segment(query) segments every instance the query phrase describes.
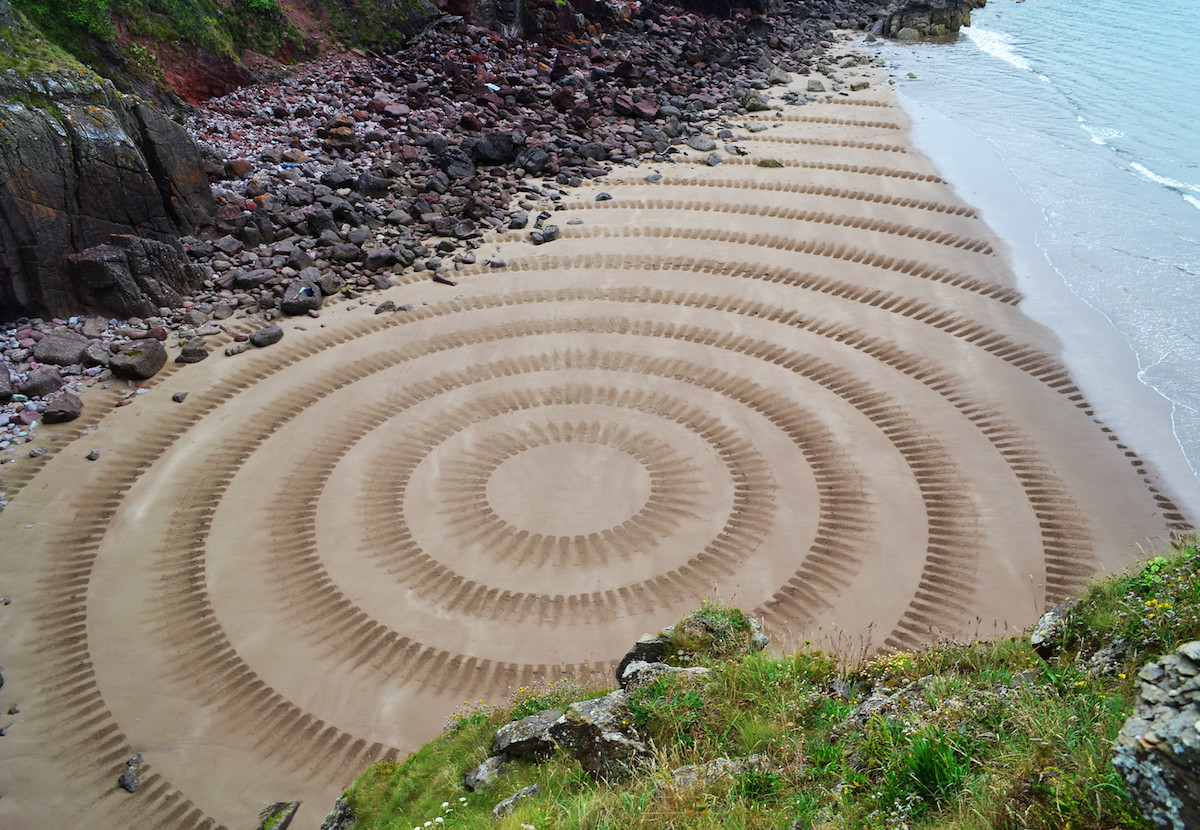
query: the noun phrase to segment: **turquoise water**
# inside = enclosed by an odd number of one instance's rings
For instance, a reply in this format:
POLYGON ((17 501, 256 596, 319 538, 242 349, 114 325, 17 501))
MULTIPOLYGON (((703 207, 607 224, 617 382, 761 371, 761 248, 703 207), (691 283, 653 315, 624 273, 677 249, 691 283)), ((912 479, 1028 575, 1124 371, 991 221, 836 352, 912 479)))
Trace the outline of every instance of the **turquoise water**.
POLYGON ((990 0, 954 43, 878 47, 914 120, 914 138, 1011 246, 1020 288, 1028 295, 1027 312, 1051 326, 1063 341, 1065 357, 1100 414, 1136 449, 1158 464, 1195 520, 1200 510, 1200 138, 1200 0, 1088 0, 990 0))

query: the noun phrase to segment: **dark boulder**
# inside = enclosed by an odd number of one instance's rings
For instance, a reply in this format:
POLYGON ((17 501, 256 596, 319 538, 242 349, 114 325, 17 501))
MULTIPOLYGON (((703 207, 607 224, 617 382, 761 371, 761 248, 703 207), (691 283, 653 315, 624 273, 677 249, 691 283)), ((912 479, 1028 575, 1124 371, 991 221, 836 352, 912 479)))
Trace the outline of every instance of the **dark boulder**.
POLYGON ((167 357, 166 350, 161 341, 153 338, 147 338, 126 343, 110 360, 109 367, 115 376, 131 380, 144 380, 153 377, 165 364, 167 357))
POLYGON ((524 134, 519 132, 488 131, 478 136, 464 141, 463 145, 476 163, 501 164, 513 162, 524 143, 524 134))
POLYGON ((335 190, 342 188, 348 188, 352 186, 355 180, 355 174, 345 162, 338 162, 331 168, 323 173, 320 178, 321 183, 335 190))
POLYGON ((182 296, 202 284, 203 272, 186 262, 177 247, 156 240, 128 235, 113 235, 107 242, 70 255, 66 259, 68 277, 71 283, 72 295, 81 307, 105 312, 118 317, 153 316, 160 307, 175 307, 181 302, 182 296))
POLYGON ((914 39, 918 37, 940 37, 957 33, 962 27, 971 25, 971 10, 985 6, 986 0, 902 0, 888 8, 872 30, 873 34, 902 39, 914 39))
POLYGON ((77 419, 82 414, 83 402, 76 394, 65 392, 49 403, 42 412, 42 419, 44 423, 49 424, 65 423, 77 419))
POLYGON ((314 283, 305 281, 295 280, 286 289, 280 304, 280 308, 284 313, 292 316, 305 314, 309 311, 319 309, 323 304, 324 296, 319 287, 314 283))
POLYGON ((33 357, 37 362, 65 366, 80 364, 83 360, 84 354, 90 344, 88 338, 70 331, 49 332, 34 348, 33 357))
POLYGON ((23 315, 63 315, 97 307, 95 295, 76 283, 79 274, 67 266, 67 257, 108 241, 111 234, 132 235, 170 241, 193 230, 216 210, 199 151, 184 129, 133 96, 120 96, 110 82, 79 72, 61 72, 37 84, 11 72, 0 76, 0 97, 10 101, 0 125, 0 315, 11 318, 23 315))
POLYGON ((179 364, 191 364, 200 362, 206 359, 209 355, 205 340, 201 336, 190 340, 184 345, 179 354, 174 361, 179 364))
POLYGON ((42 366, 29 372, 25 381, 18 386, 19 393, 30 397, 42 397, 57 391, 64 385, 58 367, 52 366, 42 366))
POLYGON ((515 162, 518 167, 524 168, 529 175, 538 176, 545 170, 550 161, 550 156, 546 151, 537 146, 529 145, 522 149, 516 157, 515 162))
POLYGON ((459 147, 446 147, 438 156, 436 162, 441 171, 445 173, 449 178, 459 182, 474 178, 476 174, 476 166, 469 156, 459 147))
POLYGON ((279 342, 282 338, 284 333, 279 325, 275 324, 271 324, 261 329, 257 330, 249 335, 249 343, 254 346, 260 348, 272 345, 279 342))

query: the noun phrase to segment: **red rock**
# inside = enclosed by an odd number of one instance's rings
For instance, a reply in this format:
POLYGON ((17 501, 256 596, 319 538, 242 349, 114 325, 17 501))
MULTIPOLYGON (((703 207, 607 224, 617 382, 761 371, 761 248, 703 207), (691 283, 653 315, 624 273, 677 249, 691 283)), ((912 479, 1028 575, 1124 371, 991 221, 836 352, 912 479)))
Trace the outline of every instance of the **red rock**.
POLYGON ((169 336, 166 328, 162 326, 155 326, 148 330, 146 334, 149 337, 165 342, 169 336))
POLYGON ((652 99, 644 99, 634 103, 633 107, 635 116, 647 119, 653 119, 658 115, 659 109, 658 102, 652 99))

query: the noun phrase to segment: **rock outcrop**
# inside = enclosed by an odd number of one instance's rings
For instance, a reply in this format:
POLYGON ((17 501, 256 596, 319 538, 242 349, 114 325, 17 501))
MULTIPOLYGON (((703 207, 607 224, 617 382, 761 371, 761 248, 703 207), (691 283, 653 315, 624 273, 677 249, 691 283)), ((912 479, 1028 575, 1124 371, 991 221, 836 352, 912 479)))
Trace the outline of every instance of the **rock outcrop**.
POLYGON ((1148 820, 1164 830, 1183 830, 1200 826, 1200 640, 1182 645, 1176 652, 1143 667, 1139 674, 1140 686, 1134 712, 1119 733, 1113 753, 1113 764, 1125 778, 1128 792, 1148 820))
POLYGON ((971 24, 971 10, 985 6, 986 0, 903 0, 888 8, 872 30, 874 34, 901 40, 915 40, 926 37, 940 37, 956 33, 963 27, 971 24))
POLYGON ((69 255, 109 241, 112 234, 146 237, 171 244, 210 217, 215 205, 198 149, 185 130, 140 99, 120 94, 110 82, 82 70, 65 68, 23 76, 13 69, 0 73, 0 96, 8 101, 0 127, 0 316, 63 315, 88 309, 87 293, 74 281, 66 263, 69 255))

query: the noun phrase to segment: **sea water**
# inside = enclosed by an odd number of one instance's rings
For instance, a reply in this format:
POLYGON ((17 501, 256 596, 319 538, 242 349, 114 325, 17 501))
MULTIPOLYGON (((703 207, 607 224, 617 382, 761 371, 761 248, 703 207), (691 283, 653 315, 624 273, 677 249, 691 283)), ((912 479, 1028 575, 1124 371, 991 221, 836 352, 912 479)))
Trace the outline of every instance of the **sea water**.
POLYGON ((1099 415, 1132 447, 1155 463, 1194 522, 1200 518, 1200 202, 1200 0, 992 0, 972 14, 972 25, 950 43, 876 44, 913 119, 915 141, 1010 246, 1026 312, 1050 326, 1063 342, 1064 356, 1099 415))

